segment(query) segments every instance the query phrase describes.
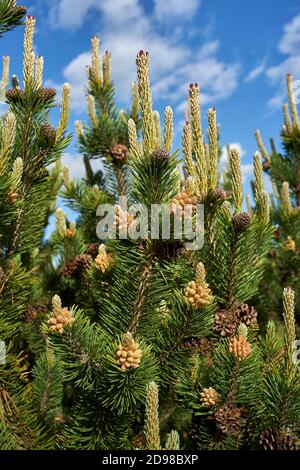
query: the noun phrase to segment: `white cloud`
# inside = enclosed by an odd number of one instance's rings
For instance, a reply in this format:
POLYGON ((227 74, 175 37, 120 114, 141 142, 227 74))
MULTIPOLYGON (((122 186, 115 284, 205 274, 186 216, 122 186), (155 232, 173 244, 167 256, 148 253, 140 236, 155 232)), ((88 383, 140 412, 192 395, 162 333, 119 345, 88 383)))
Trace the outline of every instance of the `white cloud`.
POLYGON ((71 28, 76 28, 82 25, 86 15, 90 9, 92 7, 96 6, 99 0, 62 0, 52 2, 50 12, 50 17, 51 25, 55 28, 59 28, 59 27, 68 29, 71 28))
POLYGON ((200 4, 200 0, 154 0, 155 7, 154 12, 159 21, 167 23, 173 20, 181 19, 186 18, 191 18, 196 12, 200 4))
MULTIPOLYGON (((65 152, 62 156, 61 161, 63 166, 67 166, 69 168, 71 179, 80 179, 85 177, 85 169, 82 155, 78 153, 74 152, 65 152)), ((90 162, 94 171, 101 169, 104 169, 100 161, 100 160, 91 160, 90 162)))
POLYGON ((242 164, 241 166, 241 170, 242 174, 243 182, 246 182, 250 176, 251 178, 253 174, 253 164, 251 163, 248 164, 242 164))
POLYGON ((258 66, 251 70, 245 78, 245 80, 244 80, 246 83, 254 81, 257 78, 264 73, 265 69, 265 58, 258 66))
POLYGON ((278 51, 288 56, 281 62, 267 69, 266 72, 267 77, 272 85, 276 86, 278 90, 275 96, 269 100, 268 105, 272 108, 277 108, 281 106, 284 101, 285 95, 284 80, 286 73, 293 73, 295 80, 300 79, 300 15, 297 15, 288 23, 283 27, 283 34, 278 43, 278 51))
MULTIPOLYGON (((116 86, 118 100, 123 104, 129 102, 131 85, 136 76, 135 58, 138 50, 143 49, 149 51, 150 56, 151 78, 154 99, 165 99, 172 102, 176 107, 186 98, 188 83, 193 82, 198 82, 202 90, 203 104, 209 103, 214 104, 217 100, 225 99, 236 89, 238 81, 238 65, 234 63, 227 63, 218 59, 217 54, 219 45, 218 41, 208 41, 197 50, 193 51, 184 40, 182 28, 184 19, 195 11, 200 2, 195 0, 188 0, 184 2, 171 0, 157 1, 153 13, 146 15, 142 7, 143 3, 138 0, 112 0, 105 2, 93 2, 89 0, 85 13, 95 5, 98 11, 95 20, 102 24, 100 37, 101 41, 101 50, 109 49, 112 53, 112 77, 116 86), (180 20, 180 28, 167 27, 162 31, 157 28, 157 15, 164 10, 166 4, 174 6, 173 13, 177 15, 180 20), (184 6, 185 13, 181 12, 184 6)), ((90 61, 89 52, 83 52, 68 64, 63 71, 64 78, 72 84, 72 99, 74 111, 80 112, 85 110, 84 87, 86 83, 85 72, 85 67, 90 61)), ((64 6, 68 0, 60 0, 60 9, 64 6)), ((71 10, 76 10, 76 4, 71 10)), ((56 12, 60 11, 56 6, 56 12)))

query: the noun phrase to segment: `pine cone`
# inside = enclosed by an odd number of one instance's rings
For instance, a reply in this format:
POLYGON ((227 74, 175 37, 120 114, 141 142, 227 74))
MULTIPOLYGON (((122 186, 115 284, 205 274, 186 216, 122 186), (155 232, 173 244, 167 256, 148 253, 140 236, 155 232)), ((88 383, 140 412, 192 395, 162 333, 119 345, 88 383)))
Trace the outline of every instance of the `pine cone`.
POLYGON ((93 261, 91 255, 87 254, 81 254, 74 258, 74 260, 68 262, 63 265, 60 271, 60 272, 62 276, 67 278, 72 277, 78 274, 82 274, 86 269, 88 269, 92 262, 93 261))
POLYGON ((65 307, 66 308, 62 308, 57 312, 53 312, 51 316, 48 321, 48 325, 49 325, 51 331, 61 333, 61 335, 64 331, 64 327, 67 326, 71 325, 74 321, 74 319, 71 314, 69 310, 65 307))
POLYGON ((278 450, 298 450, 298 441, 297 437, 290 435, 286 434, 288 435, 281 435, 278 444, 278 450))
POLYGON ((18 88, 13 88, 6 91, 6 97, 9 103, 16 103, 21 101, 24 99, 25 95, 24 91, 18 88))
POLYGON ((208 355, 212 352, 213 346, 213 341, 208 338, 204 338, 206 337, 202 338, 201 338, 199 342, 199 353, 203 355, 208 355))
POLYGON ((180 242, 181 241, 177 241, 173 243, 162 243, 159 248, 157 253, 157 257, 166 261, 170 262, 178 260, 184 253, 185 252, 185 248, 184 243, 180 242))
POLYGON ((164 165, 168 164, 168 163, 170 159, 170 154, 164 149, 159 149, 152 152, 152 154, 150 156, 151 159, 156 162, 164 165))
POLYGON ((85 254, 91 255, 94 259, 97 256, 99 247, 100 244, 96 242, 97 243, 93 243, 89 244, 88 248, 86 249, 85 254))
POLYGON ((214 297, 211 295, 211 290, 206 282, 202 285, 197 285, 195 281, 190 281, 187 288, 185 289, 184 296, 185 302, 191 305, 196 308, 200 308, 211 303, 214 297))
POLYGON ((251 215, 249 213, 245 212, 241 212, 241 213, 233 215, 232 218, 232 222, 236 232, 238 233, 243 231, 247 228, 250 223, 251 219, 251 215))
POLYGON ((224 309, 215 313, 213 329, 216 332, 221 336, 225 337, 225 336, 229 337, 234 335, 239 323, 237 315, 235 310, 228 310, 224 309))
POLYGON ((142 351, 139 347, 139 344, 135 342, 131 334, 126 332, 123 339, 122 344, 119 344, 118 349, 116 355, 117 361, 120 366, 121 370, 125 372, 132 368, 138 368, 140 365, 142 355, 142 351))
POLYGON ((176 196, 172 201, 170 205, 170 211, 175 215, 179 215, 181 216, 183 212, 189 210, 192 216, 196 211, 197 199, 197 197, 187 193, 188 192, 181 192, 176 195, 176 196))
POLYGON ((296 244, 295 240, 294 240, 289 236, 288 236, 284 244, 284 247, 286 251, 291 252, 295 252, 296 250, 296 244))
POLYGON ((31 323, 29 322, 33 322, 37 320, 39 316, 41 316, 47 313, 47 306, 44 304, 38 303, 28 307, 28 308, 25 315, 25 321, 31 323))
POLYGON ((56 95, 56 90, 53 88, 41 88, 36 91, 36 93, 37 97, 44 103, 46 103, 53 99, 56 95))
POLYGON ((247 326, 249 327, 253 326, 257 324, 257 312, 255 308, 246 304, 243 303, 236 306, 234 311, 238 319, 247 326))
POLYGON ((81 254, 76 257, 74 261, 76 263, 78 270, 82 272, 83 271, 87 270, 90 266, 93 260, 91 256, 88 254, 81 254))
POLYGON ((144 435, 142 434, 136 434, 132 439, 132 447, 135 449, 139 449, 145 446, 146 444, 146 440, 144 435))
POLYGON ((47 146, 53 144, 56 138, 56 130, 48 123, 43 123, 40 128, 40 133, 42 138, 44 139, 47 146))
POLYGON ((230 340, 229 347, 229 352, 233 354, 238 361, 241 361, 248 357, 252 350, 251 345, 246 339, 244 336, 235 336, 230 340))
POLYGON ((128 158, 128 149, 126 145, 122 144, 116 144, 110 149, 110 153, 113 159, 117 162, 126 162, 128 158))
POLYGON ((200 394, 200 400, 203 405, 208 406, 213 406, 217 404, 219 402, 220 398, 219 394, 218 393, 213 387, 208 387, 210 388, 204 388, 202 392, 200 394))
POLYGON ((214 417, 217 427, 225 434, 235 434, 239 431, 241 424, 241 418, 242 414, 241 409, 234 405, 230 404, 224 406, 215 412, 214 417))
POLYGON ((267 428, 261 435, 260 440, 260 444, 264 450, 297 450, 298 448, 297 441, 296 437, 288 434, 284 435, 280 434, 276 429, 271 428, 267 428))
POLYGON ((222 189, 218 188, 216 189, 214 189, 211 194, 212 199, 217 201, 224 200, 228 199, 228 195, 227 192, 222 189))

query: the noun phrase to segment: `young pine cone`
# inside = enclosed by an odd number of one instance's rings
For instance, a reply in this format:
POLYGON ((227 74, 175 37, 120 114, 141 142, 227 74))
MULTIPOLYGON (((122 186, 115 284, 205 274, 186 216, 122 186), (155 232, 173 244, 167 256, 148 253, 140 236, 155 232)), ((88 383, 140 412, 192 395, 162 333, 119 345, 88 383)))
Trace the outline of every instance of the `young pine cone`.
POLYGON ((235 313, 240 322, 244 323, 245 325, 249 327, 253 326, 257 324, 257 312, 255 308, 246 304, 240 304, 235 307, 235 313))
POLYGON ((237 315, 235 310, 228 310, 224 309, 216 312, 214 320, 213 330, 221 336, 225 337, 225 336, 229 337, 235 334, 239 323, 237 315))
POLYGON ((139 347, 139 344, 135 342, 131 334, 129 332, 124 335, 124 337, 121 345, 120 343, 116 354, 117 361, 120 366, 121 370, 125 372, 132 368, 138 368, 140 365, 142 355, 142 351, 139 347))
POLYGON ((91 255, 94 259, 97 256, 100 244, 96 242, 97 243, 93 243, 89 244, 85 252, 85 253, 91 255))
POLYGON ((235 434, 239 431, 241 424, 241 415, 242 417, 241 409, 234 405, 230 404, 224 406, 215 412, 214 417, 217 427, 225 434, 235 434))
POLYGON ((110 256, 107 252, 104 244, 101 244, 99 247, 98 254, 95 260, 95 263, 98 269, 103 273, 105 273, 107 270, 109 266, 110 262, 110 256))
POLYGON ((195 308, 201 308, 206 305, 208 305, 213 302, 213 297, 211 294, 211 290, 209 287, 208 283, 205 282, 205 278, 206 274, 205 269, 203 263, 198 263, 196 270, 196 280, 189 282, 187 287, 184 292, 184 298, 185 302, 191 305, 195 308))
POLYGON ((286 242, 285 240, 284 246, 285 250, 289 252, 295 252, 296 250, 296 242, 289 236, 288 235, 286 242))
POLYGON ((209 406, 213 406, 217 404, 219 402, 220 398, 218 392, 212 387, 208 387, 210 388, 204 388, 202 392, 200 394, 200 400, 203 405, 209 406))
POLYGON ((48 321, 49 326, 51 331, 60 333, 60 334, 64 333, 64 328, 70 325, 74 322, 74 318, 72 316, 70 312, 67 308, 63 308, 61 304, 61 300, 59 296, 55 295, 52 300, 52 311, 51 316, 48 321))
POLYGON ((191 215, 195 214, 196 210, 197 201, 197 197, 190 194, 186 192, 182 192, 178 194, 175 197, 172 201, 170 205, 170 211, 175 215, 181 216, 183 212, 187 213, 187 215, 191 215))
POLYGON ((245 359, 251 352, 251 345, 246 339, 244 336, 235 336, 230 340, 229 347, 229 352, 233 354, 238 361, 241 361, 245 359))
POLYGON ((119 231, 125 231, 129 230, 134 227, 135 223, 134 217, 125 210, 124 210, 119 206, 117 206, 116 214, 115 218, 115 222, 114 222, 119 231))
POLYGON ((122 144, 116 144, 110 149, 110 153, 113 159, 117 162, 126 162, 128 158, 128 149, 126 145, 122 144))
POLYGON ((184 253, 185 252, 185 248, 184 243, 183 243, 179 241, 175 241, 171 243, 166 242, 161 244, 158 250, 157 255, 158 259, 163 259, 170 262, 178 260, 184 253))

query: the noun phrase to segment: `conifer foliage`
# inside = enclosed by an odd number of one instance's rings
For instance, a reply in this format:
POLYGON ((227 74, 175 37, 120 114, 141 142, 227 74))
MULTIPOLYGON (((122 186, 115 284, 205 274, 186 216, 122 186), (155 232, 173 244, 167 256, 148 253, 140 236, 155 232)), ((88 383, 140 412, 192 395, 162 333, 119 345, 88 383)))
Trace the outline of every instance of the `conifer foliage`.
POLYGON ((87 91, 88 124, 76 123, 78 144, 83 156, 86 173, 83 180, 73 180, 67 167, 62 170, 59 157, 70 141, 67 131, 70 105, 70 86, 63 86, 60 121, 55 129, 50 123, 50 111, 55 102, 55 91, 42 86, 43 59, 33 54, 34 17, 26 17, 25 26, 23 87, 13 76, 12 87, 5 92, 9 110, 1 119, 1 210, 0 333, 7 347, 5 364, 0 366, 0 449, 147 449, 156 450, 203 449, 297 449, 299 436, 300 387, 296 348, 294 291, 288 287, 283 290, 283 328, 278 328, 269 320, 265 335, 259 330, 260 312, 251 303, 258 295, 273 237, 268 198, 263 186, 261 156, 254 155, 255 182, 255 207, 245 211, 240 156, 236 149, 229 149, 231 191, 225 192, 219 185, 219 136, 215 109, 208 109, 207 140, 201 121, 199 85, 189 85, 187 119, 184 125, 182 141, 183 166, 178 151, 173 149, 173 111, 166 107, 162 127, 159 113, 153 110, 148 53, 142 50, 136 56, 137 80, 132 89, 131 111, 118 110, 110 70, 110 52, 100 55, 98 38, 93 38, 91 64, 87 69, 88 82, 87 91), (98 239, 95 228, 102 216, 96 208, 107 203, 116 206, 112 225, 117 237, 98 239), (171 231, 169 237, 163 237, 163 217, 156 218, 157 236, 150 236, 154 205, 163 205, 169 210, 171 231), (76 221, 68 221, 62 208, 55 209, 57 194, 79 215, 76 221), (43 235, 49 216, 55 212, 56 230, 45 243, 43 235), (189 230, 178 235, 183 215, 191 222, 189 230), (143 218, 131 211, 131 204, 143 205, 143 218), (204 230, 198 219, 198 206, 204 207, 204 230), (128 207, 122 206, 119 196, 127 197, 128 207), (201 245, 192 245, 197 234, 201 245))

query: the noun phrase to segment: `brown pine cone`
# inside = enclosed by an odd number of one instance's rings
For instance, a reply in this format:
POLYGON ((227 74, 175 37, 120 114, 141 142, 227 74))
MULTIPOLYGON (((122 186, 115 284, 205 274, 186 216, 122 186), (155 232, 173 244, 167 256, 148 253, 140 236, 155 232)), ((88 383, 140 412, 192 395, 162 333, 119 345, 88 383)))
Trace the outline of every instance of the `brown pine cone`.
POLYGON ((36 95, 41 101, 45 103, 53 99, 56 95, 56 90, 53 88, 41 88, 36 91, 36 95))
POLYGON ((170 158, 170 154, 164 149, 156 149, 150 156, 150 158, 154 161, 161 163, 167 164, 169 162, 170 158))
POLYGON ((93 243, 89 244, 85 252, 85 254, 91 255, 94 259, 97 256, 99 247, 100 244, 96 242, 97 243, 93 243))
POLYGON ((214 417, 217 427, 225 434, 235 434, 239 431, 241 424, 241 420, 242 414, 241 409, 234 405, 230 404, 222 407, 215 412, 214 417))
POLYGON ((8 101, 8 102, 13 103, 19 102, 23 100, 25 96, 25 95, 24 91, 18 88, 13 88, 6 91, 6 97, 8 101))
POLYGON ((249 213, 245 212, 241 212, 232 216, 232 222, 236 232, 238 233, 243 231, 247 228, 250 223, 251 219, 251 215, 249 213))
POLYGON ((34 322, 40 316, 47 313, 47 307, 45 304, 37 303, 38 304, 30 305, 28 308, 25 315, 25 321, 31 323, 29 322, 34 322))
POLYGON ((217 201, 224 200, 228 199, 228 193, 224 190, 219 188, 212 190, 211 195, 212 199, 217 201))
POLYGON ((278 444, 278 450, 298 450, 299 446, 298 445, 298 441, 297 437, 290 435, 286 434, 288 435, 281 435, 278 444))
POLYGON ((257 324, 257 312, 255 308, 253 307, 243 303, 244 304, 240 304, 235 307, 235 313, 238 319, 247 326, 249 327, 253 326, 257 324))
POLYGON ((185 252, 185 248, 184 243, 180 242, 181 241, 177 241, 173 243, 162 243, 159 248, 157 253, 157 257, 166 261, 170 262, 178 260, 184 253, 185 252))
POLYGON ((200 339, 199 344, 199 353, 203 355, 208 355, 212 352, 213 346, 213 342, 211 339, 203 337, 203 338, 200 339))
POLYGON ((297 438, 294 436, 286 434, 286 435, 281 434, 275 429, 271 428, 267 428, 261 435, 260 440, 260 444, 264 450, 297 450, 298 448, 297 442, 297 438))
POLYGON ((116 144, 110 149, 110 153, 113 159, 118 162, 126 162, 128 158, 128 149, 126 145, 122 144, 116 144))
POLYGON ((135 449, 139 449, 146 445, 146 441, 145 436, 142 434, 136 434, 132 439, 132 447, 135 449))
POLYGON ((91 264, 93 260, 93 258, 88 254, 81 254, 74 258, 74 260, 68 262, 63 265, 60 271, 62 276, 67 278, 72 277, 78 274, 82 274, 86 269, 88 269, 91 264))
POLYGON ((54 142, 56 138, 56 130, 48 123, 43 123, 40 128, 40 132, 41 136, 45 141, 47 145, 54 143, 54 142))
POLYGON ((229 337, 234 335, 239 324, 239 321, 235 310, 228 310, 224 309, 215 313, 213 329, 216 332, 221 336, 225 337, 225 336, 229 337))
POLYGON ((79 271, 84 271, 89 268, 93 260, 90 254, 81 254, 76 257, 74 261, 75 262, 77 266, 79 271))

